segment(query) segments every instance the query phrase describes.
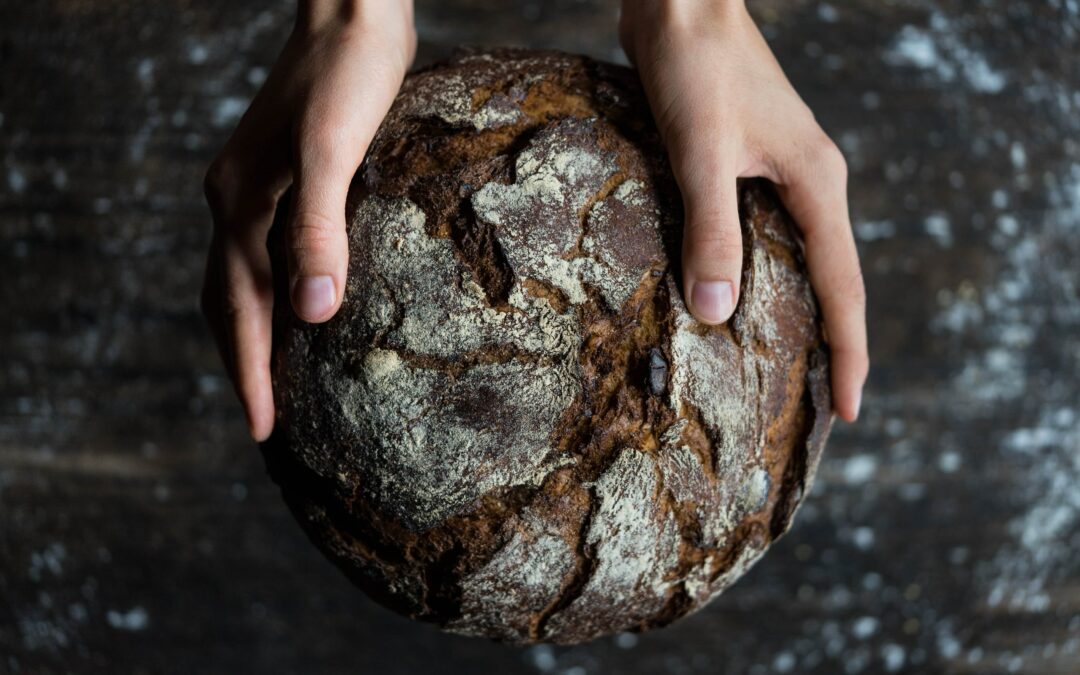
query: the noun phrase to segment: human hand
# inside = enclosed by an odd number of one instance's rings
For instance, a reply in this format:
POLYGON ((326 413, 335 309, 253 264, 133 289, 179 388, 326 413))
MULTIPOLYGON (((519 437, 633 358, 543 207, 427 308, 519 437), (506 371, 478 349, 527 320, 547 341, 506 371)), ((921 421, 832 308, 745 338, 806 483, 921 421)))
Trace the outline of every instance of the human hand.
POLYGON ((378 127, 389 108, 413 59, 416 44, 411 0, 301 0, 294 29, 266 81, 206 175, 205 192, 215 222, 201 301, 227 369, 244 407, 250 433, 257 442, 269 437, 274 425, 274 406, 270 378, 271 316, 274 301, 270 261, 266 243, 279 198, 291 184, 294 193, 285 235, 291 300, 297 316, 312 323, 332 318, 341 303, 348 262, 345 203, 349 185, 378 127))
POLYGON ((621 45, 639 72, 684 201, 685 219, 682 255, 684 296, 693 315, 705 324, 719 324, 730 318, 738 299, 743 253, 735 179, 742 177, 764 177, 776 184, 780 197, 802 232, 811 283, 821 304, 832 357, 831 380, 834 410, 849 423, 857 417, 868 368, 865 319, 865 292, 848 213, 846 188, 847 168, 841 152, 815 121, 814 116, 792 87, 741 0, 624 0, 619 29, 621 45))

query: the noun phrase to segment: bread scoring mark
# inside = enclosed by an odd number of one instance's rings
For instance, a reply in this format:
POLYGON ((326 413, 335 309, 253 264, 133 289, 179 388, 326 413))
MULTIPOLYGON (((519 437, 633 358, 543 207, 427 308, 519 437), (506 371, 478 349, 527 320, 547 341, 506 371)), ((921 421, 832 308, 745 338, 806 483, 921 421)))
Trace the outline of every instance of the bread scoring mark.
POLYGON ((748 363, 742 350, 713 331, 700 336, 690 329, 698 324, 686 310, 681 298, 675 297, 672 303, 675 316, 675 331, 671 339, 672 365, 672 383, 669 401, 673 409, 680 411, 684 405, 691 405, 699 411, 713 443, 714 467, 717 474, 736 470, 743 462, 757 413, 756 400, 760 384, 752 362, 748 363))
POLYGON ((735 558, 723 572, 710 580, 708 597, 712 597, 721 592, 745 574, 762 556, 765 552, 765 547, 749 545, 739 550, 735 558))
POLYGON ((617 312, 642 281, 642 276, 650 271, 650 267, 663 257, 660 236, 661 222, 659 206, 644 191, 646 186, 639 180, 631 178, 624 181, 606 198, 595 203, 588 215, 588 230, 582 241, 582 252, 590 257, 594 264, 583 265, 582 272, 584 281, 598 288, 609 308, 617 312))
MULTIPOLYGON (((601 562, 597 542, 589 539, 602 503, 597 484, 628 446, 654 463, 658 444, 655 435, 673 423, 674 414, 663 403, 662 397, 652 394, 647 380, 650 358, 657 346, 666 344, 667 291, 660 278, 649 275, 618 315, 601 311, 599 299, 582 309, 593 316, 584 336, 581 357, 583 380, 586 388, 579 400, 569 409, 559 446, 579 461, 568 471, 579 484, 588 487, 588 508, 580 515, 576 539, 577 565, 570 580, 548 607, 535 618, 530 638, 569 643, 587 635, 631 628, 644 619, 640 616, 608 617, 602 626, 589 614, 575 609, 572 615, 565 612, 590 588, 590 597, 596 599, 606 589, 591 585, 601 562)), ((622 597, 616 587, 602 604, 622 607, 631 600, 622 597)), ((551 490, 550 477, 540 491, 551 490)), ((667 515, 668 511, 661 505, 656 512, 667 515)))
POLYGON ((493 225, 507 260, 517 276, 536 279, 550 284, 561 290, 574 305, 589 300, 581 282, 582 268, 595 263, 591 258, 566 258, 576 245, 583 228, 578 213, 618 170, 614 154, 601 148, 596 138, 595 121, 570 118, 542 128, 516 159, 514 184, 488 183, 471 196, 471 203, 477 217, 493 225))
POLYGON ((542 611, 552 597, 557 597, 564 580, 575 566, 575 554, 563 537, 553 533, 542 517, 527 509, 520 515, 521 527, 484 567, 462 580, 462 617, 447 624, 446 628, 453 632, 469 635, 494 635, 510 641, 516 641, 529 632, 530 617, 542 611))
POLYGON ((377 276, 381 282, 379 291, 372 294, 370 286, 356 279, 355 297, 364 328, 381 336, 380 346, 398 351, 456 361, 462 353, 503 346, 556 359, 569 369, 576 368, 576 348, 579 332, 577 319, 572 314, 555 314, 546 303, 529 302, 517 284, 511 289, 509 304, 520 311, 504 312, 493 309, 469 272, 455 256, 450 240, 427 235, 424 212, 406 198, 389 199, 372 196, 360 203, 352 222, 353 244, 366 252, 368 268, 357 273, 377 276))
POLYGON ((516 275, 555 286, 575 306, 589 301, 584 283, 597 288, 610 310, 617 311, 642 281, 642 276, 663 257, 659 231, 661 224, 659 208, 644 192, 645 185, 638 179, 617 180, 621 172, 613 154, 598 143, 594 120, 569 118, 543 128, 515 160, 516 176, 514 184, 488 183, 471 196, 471 205, 478 218, 494 227, 500 248, 516 275), (611 179, 618 181, 612 192, 606 195, 611 179), (581 213, 592 203, 583 218, 581 213))
POLYGON ((594 484, 596 506, 585 538, 595 557, 590 576, 575 600, 548 620, 546 634, 553 636, 587 626, 589 631, 596 634, 625 629, 647 619, 664 605, 670 585, 668 572, 678 565, 678 533, 673 514, 660 510, 657 498, 660 488, 655 459, 635 448, 622 448, 612 464, 594 484))
POLYGON ((414 105, 412 113, 417 116, 434 116, 453 126, 471 126, 477 130, 485 130, 514 124, 522 120, 523 114, 519 107, 506 97, 489 97, 480 107, 474 107, 473 94, 474 84, 465 80, 461 75, 443 76, 432 86, 423 81, 419 82, 413 99, 414 105))
POLYGON ((435 117, 452 126, 471 127, 478 131, 514 125, 525 121, 527 115, 520 105, 525 92, 535 84, 544 85, 547 79, 542 73, 528 71, 537 68, 547 71, 553 68, 569 69, 576 65, 575 59, 552 55, 537 58, 516 56, 504 59, 492 59, 489 54, 464 54, 458 61, 458 72, 424 71, 406 79, 398 100, 404 103, 400 111, 391 111, 391 115, 405 115, 416 118, 435 117))
MULTIPOLYGON (((688 445, 681 442, 679 436, 675 435, 665 435, 658 463, 662 473, 665 489, 669 491, 674 500, 680 502, 694 503, 713 490, 713 483, 703 470, 700 459, 688 445)), ((686 420, 682 419, 678 424, 685 426, 686 420)), ((701 513, 705 516, 710 514, 701 513)))

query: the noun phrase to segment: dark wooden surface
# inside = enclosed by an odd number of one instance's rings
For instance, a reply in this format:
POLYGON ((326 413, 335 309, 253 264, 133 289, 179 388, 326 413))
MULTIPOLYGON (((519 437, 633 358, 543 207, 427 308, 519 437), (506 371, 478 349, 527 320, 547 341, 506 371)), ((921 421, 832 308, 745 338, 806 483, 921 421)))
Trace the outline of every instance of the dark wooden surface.
MULTIPOLYGON (((789 75, 850 158, 852 208, 869 290, 873 370, 860 424, 836 429, 814 491, 790 534, 743 580, 706 610, 666 630, 565 649, 516 649, 446 635, 391 615, 363 597, 306 541, 266 476, 195 306, 209 224, 199 191, 203 169, 255 91, 290 27, 291 2, 43 1, 0 5, 0 597, 0 673, 680 673, 1079 672, 1080 639, 1080 18, 1076 0, 1018 2, 838 0, 835 4, 765 0, 750 3, 789 75)), ((421 1, 421 63, 440 56, 459 43, 553 46, 615 59, 614 2, 421 1)))

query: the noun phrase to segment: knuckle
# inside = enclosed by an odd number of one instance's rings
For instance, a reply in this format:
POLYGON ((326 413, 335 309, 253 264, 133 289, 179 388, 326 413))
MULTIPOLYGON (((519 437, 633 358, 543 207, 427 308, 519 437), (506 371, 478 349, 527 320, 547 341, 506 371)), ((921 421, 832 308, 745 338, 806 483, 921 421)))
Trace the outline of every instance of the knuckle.
POLYGON ((860 382, 865 382, 869 374, 870 368, 870 363, 869 356, 866 351, 860 351, 855 363, 856 373, 860 382))
POLYGON ((722 237, 705 237, 693 240, 690 244, 690 254, 702 258, 729 261, 740 261, 743 253, 741 242, 733 241, 729 238, 721 236, 722 237))
POLYGON ((827 287, 819 290, 819 299, 826 305, 834 309, 830 310, 848 317, 864 316, 867 298, 862 272, 858 270, 849 276, 835 278, 829 282, 827 287))
POLYGON ((836 358, 844 362, 844 370, 852 380, 856 381, 861 385, 868 377, 870 366, 869 357, 865 350, 859 349, 842 349, 836 350, 836 358))
POLYGON ((792 147, 783 159, 777 160, 778 172, 783 178, 784 182, 831 186, 846 185, 848 174, 847 162, 838 146, 820 128, 811 133, 809 139, 792 147))
POLYGON ((861 311, 865 308, 867 299, 863 274, 860 269, 856 271, 843 286, 843 291, 846 302, 857 309, 861 311))
POLYGON ((300 213, 295 216, 288 230, 288 247, 295 256, 319 256, 328 252, 338 243, 340 227, 330 219, 322 215, 310 213, 300 213))
POLYGON ((850 375, 854 376, 858 379, 864 379, 868 373, 870 364, 869 357, 864 345, 859 346, 842 344, 830 345, 830 349, 838 360, 842 361, 844 365, 844 371, 850 375))
POLYGON ((274 212, 277 207, 280 191, 275 187, 274 180, 261 173, 262 169, 227 153, 222 153, 209 166, 204 176, 203 185, 204 195, 214 218, 215 229, 242 229, 252 221, 274 212))
POLYGON ((826 178, 834 182, 846 183, 848 175, 848 168, 846 160, 841 150, 824 132, 820 132, 809 147, 807 159, 814 167, 823 172, 826 178))
POLYGON ((741 232, 736 229, 724 227, 711 220, 695 225, 690 223, 685 230, 685 243, 688 253, 692 255, 729 260, 737 260, 741 258, 743 251, 741 232))

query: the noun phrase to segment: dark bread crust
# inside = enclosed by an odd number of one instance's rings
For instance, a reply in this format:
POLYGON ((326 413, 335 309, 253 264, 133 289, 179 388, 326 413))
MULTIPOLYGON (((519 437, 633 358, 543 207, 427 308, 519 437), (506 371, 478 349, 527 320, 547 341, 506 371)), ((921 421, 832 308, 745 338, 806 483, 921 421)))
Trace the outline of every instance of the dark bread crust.
MULTIPOLYGON (((658 627, 700 607, 738 577, 787 529, 813 478, 831 421, 827 349, 795 230, 767 183, 754 180, 739 184, 745 260, 740 305, 728 325, 709 328, 690 320, 678 291, 681 202, 633 70, 554 52, 498 50, 468 53, 410 76, 369 150, 350 192, 350 273, 342 310, 326 325, 299 323, 285 301, 275 306, 273 371, 278 419, 273 437, 262 446, 271 474, 311 539, 369 594, 392 609, 455 631, 513 642, 579 642, 610 632, 658 627)), ((277 298, 287 298, 279 222, 271 238, 277 298)))

